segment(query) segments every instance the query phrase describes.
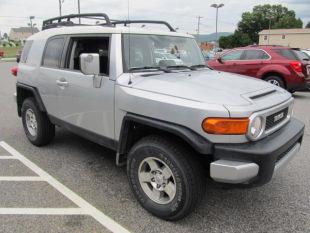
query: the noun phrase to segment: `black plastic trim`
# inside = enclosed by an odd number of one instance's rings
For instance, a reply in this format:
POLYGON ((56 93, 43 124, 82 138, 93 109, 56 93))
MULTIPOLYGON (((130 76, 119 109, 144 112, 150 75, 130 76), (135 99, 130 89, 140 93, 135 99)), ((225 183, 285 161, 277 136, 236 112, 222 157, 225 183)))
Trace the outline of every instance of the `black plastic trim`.
POLYGON ((24 84, 17 82, 16 85, 16 90, 17 96, 16 101, 17 99, 17 104, 18 116, 21 116, 21 108, 24 100, 22 95, 21 94, 21 90, 23 89, 31 92, 37 103, 40 110, 41 111, 46 112, 46 109, 42 100, 39 92, 37 88, 24 84))
POLYGON ((214 156, 214 160, 224 159, 229 160, 238 161, 253 162, 259 165, 259 172, 258 176, 251 181, 251 184, 256 185, 262 185, 270 181, 273 175, 275 164, 279 157, 281 156, 291 148, 298 143, 301 143, 303 137, 305 125, 300 121, 294 118, 292 118, 290 122, 285 126, 278 131, 259 141, 240 144, 215 144, 214 156))
POLYGON ((118 152, 121 154, 127 153, 126 149, 127 147, 128 140, 130 140, 130 126, 132 122, 134 122, 164 131, 168 132, 175 135, 179 137, 188 143, 194 149, 201 154, 208 154, 208 155, 213 153, 213 144, 209 141, 190 129, 183 126, 168 122, 160 120, 134 114, 130 113, 126 113, 128 114, 124 117, 121 129, 119 142, 118 147, 118 152))
POLYGON ((62 127, 80 136, 98 144, 113 150, 116 150, 117 148, 117 143, 114 139, 108 138, 104 136, 98 134, 82 128, 72 124, 64 121, 58 118, 51 115, 49 115, 49 117, 50 121, 54 124, 62 127))

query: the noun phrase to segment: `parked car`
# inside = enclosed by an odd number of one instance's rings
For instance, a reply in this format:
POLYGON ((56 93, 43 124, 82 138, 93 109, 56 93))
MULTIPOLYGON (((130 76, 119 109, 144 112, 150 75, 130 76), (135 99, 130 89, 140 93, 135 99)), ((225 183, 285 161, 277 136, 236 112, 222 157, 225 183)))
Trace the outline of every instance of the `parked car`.
POLYGON ((306 54, 309 58, 310 60, 310 50, 304 49, 301 50, 301 51, 306 54))
POLYGON ((247 47, 233 49, 223 54, 218 58, 208 62, 209 66, 217 70, 240 74, 262 79, 273 84, 281 87, 293 92, 295 91, 309 89, 310 85, 310 63, 307 56, 299 50, 280 46, 249 46, 247 47))
POLYGON ((4 51, 0 50, 0 59, 4 57, 4 51))
POLYGON ((171 65, 183 65, 183 61, 175 56, 174 54, 168 53, 162 53, 156 52, 154 53, 156 62, 158 65, 162 62, 161 61, 165 63, 170 61, 171 63, 171 65))
POLYGON ((206 67, 201 51, 192 35, 178 33, 166 22, 145 20, 144 23, 160 23, 166 25, 170 31, 155 31, 133 27, 119 26, 138 23, 142 21, 111 21, 106 14, 79 14, 59 17, 43 21, 43 30, 27 39, 18 68, 12 71, 17 77, 16 90, 17 112, 22 121, 26 137, 34 146, 43 146, 52 141, 55 136, 55 125, 60 126, 90 140, 115 151, 117 165, 127 165, 127 174, 131 189, 142 206, 154 215, 167 220, 178 220, 188 215, 204 196, 206 175, 209 175, 214 181, 222 183, 239 184, 243 187, 250 187, 262 185, 270 181, 274 173, 285 166, 297 153, 300 149, 304 132, 304 124, 292 117, 293 101, 292 95, 283 89, 262 81, 239 75, 215 71, 206 67), (184 64, 180 66, 158 66, 153 54, 157 50, 176 46, 182 49, 182 60, 184 64), (104 18, 107 24, 87 26, 74 25, 69 19, 82 17, 104 18))

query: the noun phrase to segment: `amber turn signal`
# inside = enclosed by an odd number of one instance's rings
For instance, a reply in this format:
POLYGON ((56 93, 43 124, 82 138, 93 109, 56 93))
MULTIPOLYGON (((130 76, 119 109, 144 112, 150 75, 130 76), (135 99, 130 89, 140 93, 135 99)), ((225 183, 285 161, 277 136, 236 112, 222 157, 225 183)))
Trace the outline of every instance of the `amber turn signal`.
POLYGON ((203 121, 202 126, 203 130, 207 133, 211 134, 226 135, 244 135, 247 133, 249 124, 249 119, 247 118, 207 118, 203 121))

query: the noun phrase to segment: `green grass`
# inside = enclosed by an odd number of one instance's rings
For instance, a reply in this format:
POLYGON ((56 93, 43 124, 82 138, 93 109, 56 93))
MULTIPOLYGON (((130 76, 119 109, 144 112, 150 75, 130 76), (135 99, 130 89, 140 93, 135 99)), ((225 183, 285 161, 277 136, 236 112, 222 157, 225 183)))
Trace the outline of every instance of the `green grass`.
POLYGON ((16 46, 18 47, 0 47, 0 51, 4 51, 4 58, 12 58, 16 57, 16 53, 21 49, 21 46, 16 46))

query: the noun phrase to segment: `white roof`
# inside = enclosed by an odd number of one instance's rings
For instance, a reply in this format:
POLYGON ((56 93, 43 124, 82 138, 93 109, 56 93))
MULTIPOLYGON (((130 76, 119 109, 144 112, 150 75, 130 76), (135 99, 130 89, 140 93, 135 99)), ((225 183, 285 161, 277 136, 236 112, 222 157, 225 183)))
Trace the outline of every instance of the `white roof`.
POLYGON ((271 29, 270 32, 267 28, 267 30, 262 30, 264 31, 259 32, 259 35, 270 35, 268 34, 272 35, 285 34, 310 34, 310 29, 308 28, 297 28, 293 29, 271 29))
POLYGON ((174 36, 183 37, 194 38, 192 35, 183 33, 173 32, 169 31, 168 27, 166 31, 148 30, 144 28, 130 27, 119 27, 97 26, 66 26, 68 27, 63 27, 47 29, 35 34, 32 36, 28 38, 28 40, 45 39, 47 39, 53 36, 60 35, 84 34, 102 34, 106 33, 111 34, 119 34, 124 33, 139 34, 162 35, 174 36))

